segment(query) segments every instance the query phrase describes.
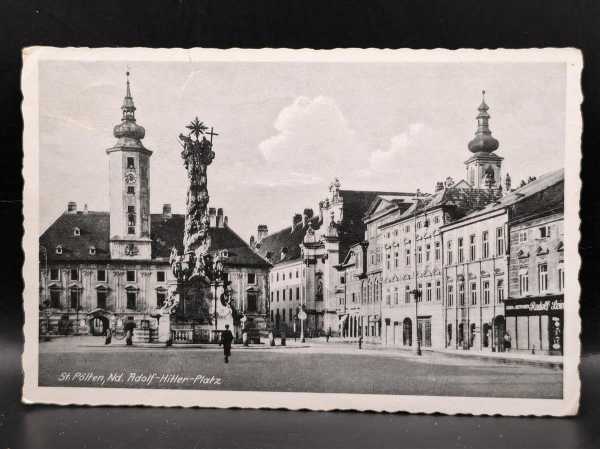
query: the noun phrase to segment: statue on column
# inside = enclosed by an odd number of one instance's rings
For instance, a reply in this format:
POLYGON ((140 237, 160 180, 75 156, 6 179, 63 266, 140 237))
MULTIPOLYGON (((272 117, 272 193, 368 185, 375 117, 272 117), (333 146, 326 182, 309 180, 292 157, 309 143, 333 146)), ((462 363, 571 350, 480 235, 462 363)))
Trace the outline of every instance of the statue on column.
MULTIPOLYGON (((215 156, 213 149, 213 137, 219 135, 196 117, 187 127, 188 133, 179 135, 179 141, 183 149, 181 154, 187 174, 188 182, 184 233, 183 238, 183 254, 180 255, 175 247, 172 248, 169 260, 173 274, 177 281, 177 285, 168 289, 168 296, 158 313, 167 319, 179 307, 181 297, 186 286, 193 280, 196 286, 207 288, 210 284, 210 280, 208 276, 209 250, 210 245, 209 228, 207 209, 209 201, 209 196, 207 188, 207 168, 212 162, 215 156), (210 140, 205 137, 210 135, 210 140)), ((170 319, 159 320, 159 341, 170 342, 170 319)), ((182 305, 185 310, 185 297, 182 305)))

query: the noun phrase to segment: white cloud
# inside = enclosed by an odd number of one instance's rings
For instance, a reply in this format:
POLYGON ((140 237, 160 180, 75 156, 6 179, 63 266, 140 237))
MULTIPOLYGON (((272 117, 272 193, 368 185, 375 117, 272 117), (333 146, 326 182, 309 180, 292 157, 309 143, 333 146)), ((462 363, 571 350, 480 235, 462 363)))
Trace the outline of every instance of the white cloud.
POLYGON ((273 185, 307 184, 322 183, 337 175, 346 174, 367 161, 368 153, 364 151, 364 145, 360 143, 360 137, 356 130, 351 127, 342 111, 333 99, 322 96, 311 98, 300 96, 280 111, 274 123, 277 133, 259 143, 258 148, 265 159, 269 174, 268 184, 273 185))
POLYGON ((370 165, 371 171, 384 173, 398 171, 403 164, 410 163, 420 151, 424 150, 420 146, 427 146, 426 138, 431 136, 431 133, 424 123, 418 122, 409 125, 407 130, 394 136, 390 140, 387 149, 378 149, 371 153, 370 158, 370 165))

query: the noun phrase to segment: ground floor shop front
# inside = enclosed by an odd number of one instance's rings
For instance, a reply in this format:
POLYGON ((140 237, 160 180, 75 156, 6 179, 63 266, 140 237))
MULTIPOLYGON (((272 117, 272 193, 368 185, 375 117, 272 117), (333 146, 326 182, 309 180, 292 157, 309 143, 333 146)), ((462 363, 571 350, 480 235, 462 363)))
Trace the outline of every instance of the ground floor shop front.
POLYGON ((563 353, 564 305, 564 295, 547 295, 547 296, 512 299, 507 299, 505 303, 506 329, 509 336, 511 351, 522 351, 539 352, 558 355, 563 353))

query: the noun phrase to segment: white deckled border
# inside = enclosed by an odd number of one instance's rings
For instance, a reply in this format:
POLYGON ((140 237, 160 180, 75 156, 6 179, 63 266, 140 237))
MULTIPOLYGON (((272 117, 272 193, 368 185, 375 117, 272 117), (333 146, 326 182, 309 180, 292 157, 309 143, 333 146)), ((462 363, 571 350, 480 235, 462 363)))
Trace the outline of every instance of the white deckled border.
POLYGON ((581 137, 582 125, 580 106, 582 99, 580 84, 582 57, 579 50, 571 48, 560 49, 484 50, 337 49, 333 50, 291 49, 218 49, 75 48, 31 47, 23 50, 24 65, 22 75, 24 134, 24 194, 24 228, 23 249, 25 256, 23 271, 24 282, 25 346, 22 359, 24 373, 23 402, 28 403, 95 405, 140 405, 153 406, 274 408, 322 410, 403 411, 418 413, 533 415, 567 416, 577 413, 580 395, 579 363, 581 346, 579 337, 581 329, 579 310, 580 288, 578 278, 581 263, 578 251, 580 236, 579 204, 580 190, 581 137), (145 389, 60 387, 38 387, 38 276, 38 220, 39 187, 38 159, 39 151, 38 65, 41 60, 84 61, 207 61, 244 61, 263 62, 292 61, 309 63, 316 62, 464 63, 468 62, 511 63, 564 63, 566 68, 565 217, 564 255, 567 269, 564 310, 564 338, 563 399, 546 399, 350 394, 145 389))

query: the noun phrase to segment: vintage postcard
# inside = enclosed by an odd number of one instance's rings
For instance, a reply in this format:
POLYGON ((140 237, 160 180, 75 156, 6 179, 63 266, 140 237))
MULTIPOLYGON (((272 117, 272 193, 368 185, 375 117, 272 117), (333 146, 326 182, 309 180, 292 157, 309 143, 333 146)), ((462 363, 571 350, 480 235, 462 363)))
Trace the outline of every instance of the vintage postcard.
POLYGON ((579 401, 579 236, 581 56, 577 49, 490 50, 318 50, 107 49, 34 47, 23 50, 24 181, 25 250, 24 280, 25 336, 23 400, 28 403, 134 405, 357 410, 560 416, 576 414, 579 401))

